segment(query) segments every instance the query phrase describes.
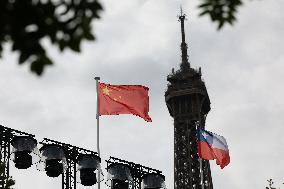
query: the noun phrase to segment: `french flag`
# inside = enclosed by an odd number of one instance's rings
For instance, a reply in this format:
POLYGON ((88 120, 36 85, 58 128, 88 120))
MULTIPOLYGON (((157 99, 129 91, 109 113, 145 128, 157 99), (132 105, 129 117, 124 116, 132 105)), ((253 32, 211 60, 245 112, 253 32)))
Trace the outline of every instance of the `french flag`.
POLYGON ((229 150, 226 141, 224 137, 205 130, 201 128, 198 128, 197 132, 198 138, 198 153, 200 158, 207 160, 212 160, 216 159, 216 165, 220 165, 221 169, 222 169, 231 162, 230 161, 229 150))

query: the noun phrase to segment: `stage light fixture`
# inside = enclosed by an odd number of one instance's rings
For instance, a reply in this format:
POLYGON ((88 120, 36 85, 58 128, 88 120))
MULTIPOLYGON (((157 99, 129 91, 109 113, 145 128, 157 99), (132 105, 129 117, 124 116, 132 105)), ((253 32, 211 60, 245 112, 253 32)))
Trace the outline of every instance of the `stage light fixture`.
POLYGON ((157 173, 149 173, 145 175, 142 178, 142 189, 163 189, 167 188, 165 186, 165 176, 161 174, 157 173))
POLYGON ((52 144, 46 144, 40 149, 42 161, 45 165, 44 169, 46 172, 47 176, 52 177, 57 177, 61 174, 63 173, 66 162, 65 154, 63 149, 60 145, 52 144))
POLYGON ((34 154, 38 156, 37 144, 37 140, 30 136, 16 136, 12 139, 11 143, 12 147, 12 154, 11 158, 15 164, 15 167, 19 169, 26 169, 30 167, 33 163, 33 158, 32 154, 34 154))
POLYGON ((132 188, 133 179, 131 174, 131 170, 129 166, 125 164, 119 163, 112 163, 114 164, 110 164, 107 169, 108 172, 106 184, 113 189, 128 189, 132 188))
POLYGON ((100 164, 101 162, 101 160, 99 156, 92 154, 80 154, 77 159, 78 169, 80 173, 80 183, 85 186, 91 186, 103 180, 103 176, 100 164))

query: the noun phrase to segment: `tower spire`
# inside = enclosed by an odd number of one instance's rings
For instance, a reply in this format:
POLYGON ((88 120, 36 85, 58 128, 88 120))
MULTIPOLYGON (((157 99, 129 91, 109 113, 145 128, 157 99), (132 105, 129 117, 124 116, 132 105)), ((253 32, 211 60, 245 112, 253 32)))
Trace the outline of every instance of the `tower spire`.
POLYGON ((181 70, 188 70, 190 68, 190 64, 188 60, 187 49, 187 45, 185 41, 185 37, 184 24, 184 20, 186 19, 186 15, 183 12, 182 7, 180 7, 180 10, 181 12, 179 16, 178 15, 179 21, 181 24, 181 29, 182 41, 181 45, 182 59, 181 66, 180 64, 181 70))
POLYGON ((180 69, 176 72, 173 72, 166 77, 169 82, 165 94, 165 99, 169 113, 174 119, 174 189, 213 189, 213 184, 211 174, 210 165, 208 160, 199 160, 198 149, 197 126, 205 127, 206 117, 210 110, 210 101, 205 84, 201 77, 201 72, 195 69, 190 68, 187 53, 187 45, 185 41, 184 21, 186 17, 181 8, 180 16, 178 15, 179 20, 181 23, 182 42, 180 47, 182 52, 182 61, 180 65, 180 69))

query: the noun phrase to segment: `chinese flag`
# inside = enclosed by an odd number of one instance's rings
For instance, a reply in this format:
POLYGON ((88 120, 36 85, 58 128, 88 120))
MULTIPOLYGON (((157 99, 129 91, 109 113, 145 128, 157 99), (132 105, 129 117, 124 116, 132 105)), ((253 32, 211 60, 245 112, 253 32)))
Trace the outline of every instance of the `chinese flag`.
POLYGON ((128 114, 132 114, 140 117, 149 122, 153 121, 148 114, 149 110, 149 105, 148 88, 144 86, 138 85, 112 85, 103 83, 99 83, 98 91, 99 99, 99 111, 100 115, 109 115, 128 114))

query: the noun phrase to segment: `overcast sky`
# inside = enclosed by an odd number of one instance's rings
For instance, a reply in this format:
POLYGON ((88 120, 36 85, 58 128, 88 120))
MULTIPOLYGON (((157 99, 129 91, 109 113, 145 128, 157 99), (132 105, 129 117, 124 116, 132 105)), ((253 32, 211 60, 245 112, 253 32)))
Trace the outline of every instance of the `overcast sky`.
MULTIPOLYGON (((5 126, 34 134, 39 141, 45 137, 96 151, 96 90, 94 76, 100 76, 102 82, 114 84, 141 84, 150 87, 150 112, 153 122, 149 123, 138 117, 129 115, 117 116, 102 116, 101 121, 101 158, 106 161, 110 155, 161 170, 165 174, 167 187, 173 189, 173 171, 173 119, 169 116, 163 96, 167 86, 166 77, 173 67, 177 69, 181 60, 179 47, 181 40, 179 23, 177 19, 180 3, 188 16, 185 26, 191 66, 195 68, 201 67, 211 102, 211 110, 207 116, 206 129, 226 137, 230 151, 231 163, 222 170, 211 160, 211 167, 214 189, 265 188, 267 179, 274 178, 278 187, 283 182, 284 168, 283 160, 284 128, 284 91, 283 87, 284 75, 284 13, 284 1, 278 0, 245 1, 238 14, 238 21, 233 27, 227 26, 221 31, 216 31, 216 25, 211 23, 207 17, 198 17, 197 0, 126 0, 122 1, 104 0, 103 4, 105 9, 100 20, 94 23, 94 31, 98 40, 94 42, 84 42, 82 48, 84 53, 78 54, 68 51, 62 54, 46 40, 49 55, 53 58, 55 65, 47 69, 41 78, 29 73, 29 65, 17 65, 17 54, 9 52, 9 46, 6 46, 0 66, 0 123, 5 126)), ((20 189, 41 188, 39 189, 61 188, 61 178, 53 179, 33 167, 27 170, 18 170, 11 168, 11 174, 16 181, 16 188, 20 189)))

